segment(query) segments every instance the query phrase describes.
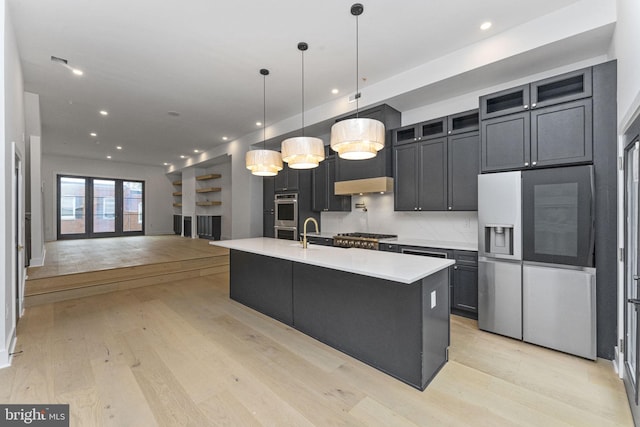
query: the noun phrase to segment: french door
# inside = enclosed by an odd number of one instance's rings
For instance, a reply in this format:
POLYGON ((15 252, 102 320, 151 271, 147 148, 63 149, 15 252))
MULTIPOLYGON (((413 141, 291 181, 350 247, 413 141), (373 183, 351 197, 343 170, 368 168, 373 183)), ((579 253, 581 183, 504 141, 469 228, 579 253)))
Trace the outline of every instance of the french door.
POLYGON ((140 235, 144 234, 144 182, 114 179, 58 175, 57 183, 58 191, 57 216, 58 228, 58 239, 70 239, 140 235))
POLYGON ((640 358, 640 330, 639 326, 640 296, 640 253, 638 249, 638 244, 640 240, 640 145, 640 119, 637 119, 625 136, 625 199, 624 214, 625 224, 624 299, 624 359, 623 380, 634 419, 636 423, 640 422, 639 390, 640 358))

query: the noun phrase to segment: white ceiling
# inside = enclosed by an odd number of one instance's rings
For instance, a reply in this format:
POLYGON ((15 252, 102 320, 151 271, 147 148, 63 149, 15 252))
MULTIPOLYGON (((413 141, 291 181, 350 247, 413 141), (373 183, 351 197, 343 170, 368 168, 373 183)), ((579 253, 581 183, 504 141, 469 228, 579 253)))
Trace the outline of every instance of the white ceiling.
MULTIPOLYGON (((300 54, 296 47, 299 41, 306 41, 311 46, 305 54, 305 110, 324 104, 355 91, 355 19, 349 12, 352 3, 341 0, 216 1, 206 0, 55 0, 8 0, 23 68, 26 90, 40 95, 43 144, 43 152, 86 158, 102 159, 111 154, 113 160, 155 165, 179 162, 179 155, 193 154, 193 149, 208 150, 223 142, 223 135, 233 139, 255 132, 263 114, 262 79, 257 70, 267 67, 272 73, 267 78, 267 125, 301 113, 300 54), (49 61, 52 55, 67 59, 70 65, 85 71, 82 77, 73 76, 68 69, 49 61), (99 115, 101 108, 109 111, 107 118, 99 115), (169 110, 181 113, 177 118, 168 114, 169 110), (332 87, 341 90, 337 96, 331 93, 332 87)), ((367 0, 360 20, 360 73, 365 87, 574 3, 579 0, 487 0, 409 1, 367 0), (487 19, 495 24, 489 31, 481 32, 478 26, 487 19)), ((574 43, 577 50, 600 55, 608 33, 594 41, 592 37, 574 43)), ((414 108, 420 104, 421 91, 394 98, 396 108, 414 108)), ((485 79, 495 82, 523 69, 507 63, 504 69, 490 69, 485 79)), ((454 79, 447 87, 460 87, 461 79, 454 79)), ((567 56, 557 49, 549 55, 567 56)))

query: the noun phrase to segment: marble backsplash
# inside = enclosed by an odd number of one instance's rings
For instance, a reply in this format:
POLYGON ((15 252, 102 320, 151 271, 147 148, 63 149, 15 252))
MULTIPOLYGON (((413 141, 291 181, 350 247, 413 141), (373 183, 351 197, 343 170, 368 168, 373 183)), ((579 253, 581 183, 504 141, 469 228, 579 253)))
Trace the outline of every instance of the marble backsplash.
POLYGON ((401 238, 433 240, 477 244, 477 212, 473 211, 455 212, 394 212, 394 199, 393 194, 352 196, 352 212, 321 212, 321 232, 367 232, 389 234, 396 234, 401 238), (366 207, 366 212, 354 206, 363 202, 366 207))

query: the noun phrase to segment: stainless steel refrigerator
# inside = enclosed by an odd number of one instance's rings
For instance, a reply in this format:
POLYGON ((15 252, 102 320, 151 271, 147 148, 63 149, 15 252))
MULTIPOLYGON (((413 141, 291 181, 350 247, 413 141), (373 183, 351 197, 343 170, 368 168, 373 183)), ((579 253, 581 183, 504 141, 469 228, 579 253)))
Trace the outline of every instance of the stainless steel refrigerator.
POLYGON ((589 165, 478 175, 479 272, 478 280, 479 292, 478 321, 481 329, 592 359, 596 358, 596 319, 595 300, 593 171, 589 165))

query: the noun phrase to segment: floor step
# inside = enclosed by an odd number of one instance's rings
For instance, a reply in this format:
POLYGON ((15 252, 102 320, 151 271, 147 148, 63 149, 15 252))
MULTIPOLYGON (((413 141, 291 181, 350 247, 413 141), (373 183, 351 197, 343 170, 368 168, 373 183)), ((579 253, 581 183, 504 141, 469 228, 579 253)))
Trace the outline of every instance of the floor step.
POLYGON ((178 280, 204 276, 228 271, 229 259, 228 255, 217 255, 198 258, 125 267, 31 279, 27 279, 25 289, 25 307, 31 306, 117 291, 160 284, 178 280))

